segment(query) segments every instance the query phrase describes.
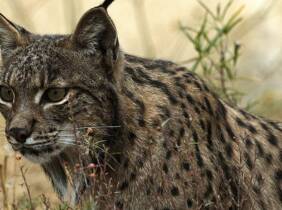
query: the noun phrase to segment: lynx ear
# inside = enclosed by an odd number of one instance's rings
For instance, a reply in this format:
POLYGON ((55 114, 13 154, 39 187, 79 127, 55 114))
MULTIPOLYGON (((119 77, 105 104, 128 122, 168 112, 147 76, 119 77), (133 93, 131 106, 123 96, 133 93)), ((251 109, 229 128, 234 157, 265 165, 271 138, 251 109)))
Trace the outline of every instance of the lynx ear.
POLYGON ((19 26, 18 26, 10 21, 4 16, 0 13, 0 47, 2 56, 8 56, 11 52, 12 51, 16 49, 17 47, 26 45, 28 42, 28 36, 30 33, 23 28, 19 26))
POLYGON ((98 7, 91 9, 83 15, 78 24, 72 37, 72 45, 77 49, 86 50, 86 51, 94 54, 98 52, 101 53, 113 62, 116 60, 119 52, 119 46, 117 34, 115 27, 105 8, 103 7, 98 7))

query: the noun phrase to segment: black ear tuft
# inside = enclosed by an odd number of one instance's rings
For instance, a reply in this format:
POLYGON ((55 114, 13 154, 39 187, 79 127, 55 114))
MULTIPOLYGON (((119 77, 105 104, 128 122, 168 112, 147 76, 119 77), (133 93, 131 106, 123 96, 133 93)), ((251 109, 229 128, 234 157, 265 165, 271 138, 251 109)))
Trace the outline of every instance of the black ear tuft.
POLYGON ((103 7, 106 11, 109 6, 110 5, 111 5, 114 0, 106 0, 98 7, 103 7))

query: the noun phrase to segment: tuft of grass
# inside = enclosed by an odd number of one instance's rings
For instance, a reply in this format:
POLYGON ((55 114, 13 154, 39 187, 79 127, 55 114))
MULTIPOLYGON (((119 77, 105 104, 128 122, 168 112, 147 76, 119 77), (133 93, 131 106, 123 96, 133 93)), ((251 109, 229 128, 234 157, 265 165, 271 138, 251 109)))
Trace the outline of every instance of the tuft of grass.
POLYGON ((209 84, 223 99, 232 104, 238 104, 244 94, 234 89, 232 85, 238 78, 236 68, 240 54, 241 45, 238 42, 230 41, 230 34, 242 20, 241 14, 245 6, 238 7, 234 12, 230 13, 234 1, 230 0, 224 5, 218 4, 215 12, 208 7, 200 0, 198 2, 205 12, 204 17, 198 28, 192 28, 187 26, 182 23, 179 23, 179 28, 187 38, 193 45, 196 53, 196 56, 180 63, 188 65, 191 71, 200 73, 209 84))

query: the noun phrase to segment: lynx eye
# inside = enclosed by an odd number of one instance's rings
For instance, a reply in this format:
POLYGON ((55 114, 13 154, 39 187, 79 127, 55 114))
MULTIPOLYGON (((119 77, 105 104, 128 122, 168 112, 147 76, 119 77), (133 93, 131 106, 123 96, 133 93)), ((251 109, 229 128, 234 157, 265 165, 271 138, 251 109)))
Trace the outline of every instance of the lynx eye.
POLYGON ((64 99, 67 93, 67 89, 65 88, 51 88, 47 90, 44 95, 45 95, 45 99, 50 102, 54 102, 52 103, 58 102, 64 99))
POLYGON ((5 102, 9 102, 9 103, 13 102, 14 98, 14 94, 12 89, 8 87, 2 86, 0 86, 0 95, 1 99, 5 102))

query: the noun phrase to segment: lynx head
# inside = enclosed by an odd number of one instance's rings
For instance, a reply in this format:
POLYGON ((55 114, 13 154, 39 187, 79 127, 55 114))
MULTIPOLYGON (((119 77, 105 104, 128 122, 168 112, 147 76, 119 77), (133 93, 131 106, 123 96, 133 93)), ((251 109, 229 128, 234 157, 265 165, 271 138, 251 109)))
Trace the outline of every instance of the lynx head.
POLYGON ((103 126, 113 126, 116 122, 116 93, 119 89, 120 64, 122 59, 115 27, 106 11, 109 1, 102 5, 89 10, 80 20, 72 35, 36 35, 13 23, 0 14, 0 42, 2 61, 0 72, 0 110, 6 121, 6 136, 13 149, 20 152, 27 158, 35 162, 44 163, 76 144, 79 139, 79 135, 88 127, 96 128, 94 141, 105 140, 109 135, 110 129, 97 129, 103 126))

